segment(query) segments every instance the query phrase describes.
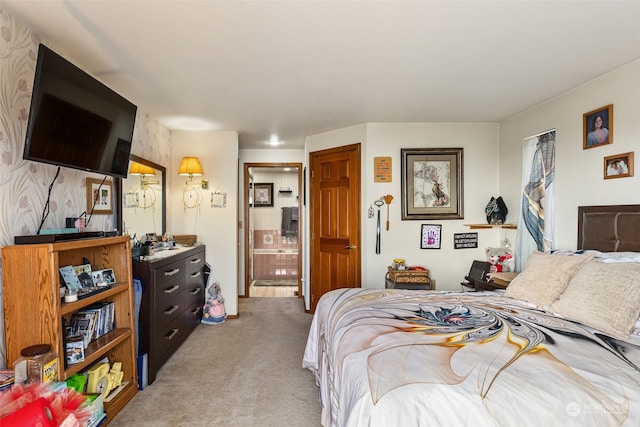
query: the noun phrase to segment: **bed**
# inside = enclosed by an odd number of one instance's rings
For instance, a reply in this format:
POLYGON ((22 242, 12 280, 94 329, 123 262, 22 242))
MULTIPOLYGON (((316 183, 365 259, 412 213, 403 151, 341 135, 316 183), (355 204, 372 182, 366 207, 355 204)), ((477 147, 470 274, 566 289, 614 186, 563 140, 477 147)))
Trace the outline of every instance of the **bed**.
POLYGON ((435 425, 522 426, 560 425, 567 426, 640 426, 640 240, 640 205, 619 206, 591 206, 579 208, 577 250, 531 255, 524 269, 504 292, 454 292, 383 289, 338 289, 325 294, 318 303, 311 326, 302 365, 313 372, 320 389, 323 426, 428 426, 435 425))

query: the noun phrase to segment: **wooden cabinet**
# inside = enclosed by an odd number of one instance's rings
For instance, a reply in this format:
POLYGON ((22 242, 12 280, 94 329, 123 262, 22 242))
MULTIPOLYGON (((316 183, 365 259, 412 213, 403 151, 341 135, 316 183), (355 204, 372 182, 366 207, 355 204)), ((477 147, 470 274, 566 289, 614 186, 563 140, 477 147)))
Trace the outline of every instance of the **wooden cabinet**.
POLYGON ((133 277, 142 281, 143 291, 139 320, 140 353, 147 353, 148 371, 148 383, 150 384, 155 380, 157 372, 201 321, 205 287, 204 273, 205 259, 205 248, 203 244, 192 248, 181 248, 174 253, 165 251, 141 261, 133 263, 133 277))
POLYGON ((134 313, 130 242, 127 236, 103 238, 94 238, 53 243, 8 246, 2 248, 5 332, 7 365, 11 366, 19 356, 22 349, 31 345, 43 343, 50 344, 60 358, 60 365, 64 366, 65 352, 63 339, 62 318, 69 320, 73 313, 97 302, 115 302, 115 329, 92 342, 85 351, 85 361, 69 365, 59 372, 59 380, 63 381, 75 373, 86 371, 90 366, 106 357, 110 363, 121 362, 124 375, 123 381, 128 383, 112 400, 104 405, 108 423, 125 406, 138 390, 135 351, 134 313), (59 289, 61 285, 59 267, 86 264, 87 259, 93 270, 112 268, 117 282, 108 290, 71 303, 61 301, 59 289))

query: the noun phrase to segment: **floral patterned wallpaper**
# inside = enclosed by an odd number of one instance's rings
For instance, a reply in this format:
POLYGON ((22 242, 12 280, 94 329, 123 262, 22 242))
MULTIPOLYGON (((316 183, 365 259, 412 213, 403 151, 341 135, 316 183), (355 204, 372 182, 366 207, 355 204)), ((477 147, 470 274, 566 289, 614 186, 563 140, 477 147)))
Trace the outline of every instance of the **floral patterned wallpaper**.
MULTIPOLYGON (((35 234, 40 224, 50 185, 56 173, 57 167, 22 159, 35 68, 40 37, 14 18, 0 11, 0 246, 11 245, 15 235, 28 235, 35 234)), ((102 176, 62 167, 52 189, 48 215, 42 228, 64 228, 66 217, 76 217, 86 210, 86 192, 85 181, 87 177, 98 178, 102 176)), ((171 137, 170 131, 138 108, 133 138, 132 153, 162 165, 169 165, 171 137)), ((86 230, 94 231, 113 230, 115 226, 113 215, 94 215, 86 230)), ((0 367, 5 367, 4 316, 2 312, 2 290, 0 277, 0 367)), ((55 46, 48 46, 55 50, 55 46)))

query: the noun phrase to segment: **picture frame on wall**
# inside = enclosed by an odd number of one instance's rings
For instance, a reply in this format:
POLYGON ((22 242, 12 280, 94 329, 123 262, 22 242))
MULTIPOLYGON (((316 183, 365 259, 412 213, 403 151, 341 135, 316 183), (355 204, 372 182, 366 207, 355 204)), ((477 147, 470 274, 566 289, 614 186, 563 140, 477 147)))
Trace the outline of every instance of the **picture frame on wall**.
POLYGON ((254 207, 273 207, 273 183, 255 183, 253 186, 253 203, 254 207))
POLYGON ((613 143, 613 104, 610 104, 583 114, 583 149, 589 149, 613 143))
POLYGON ((414 148, 412 149, 401 149, 401 188, 402 220, 457 219, 463 219, 463 148, 414 148))
POLYGON ((87 204, 87 215, 112 214, 113 212, 113 202, 112 181, 106 181, 90 178, 86 178, 87 204))
POLYGON ((441 234, 442 226, 434 224, 422 224, 421 229, 421 249, 441 249, 441 234))
POLYGON ((604 157, 604 179, 609 179, 630 177, 634 176, 634 152, 628 152, 604 157))

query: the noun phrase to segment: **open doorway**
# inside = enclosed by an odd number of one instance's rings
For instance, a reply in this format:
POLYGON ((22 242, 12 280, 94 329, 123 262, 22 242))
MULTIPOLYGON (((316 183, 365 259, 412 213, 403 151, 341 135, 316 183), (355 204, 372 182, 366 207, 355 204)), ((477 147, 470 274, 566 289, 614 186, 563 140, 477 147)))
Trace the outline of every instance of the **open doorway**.
POLYGON ((273 297, 282 297, 301 296, 302 258, 302 206, 303 202, 302 163, 245 163, 244 168, 244 223, 244 263, 245 267, 244 282, 244 295, 248 297, 268 296, 273 297))

